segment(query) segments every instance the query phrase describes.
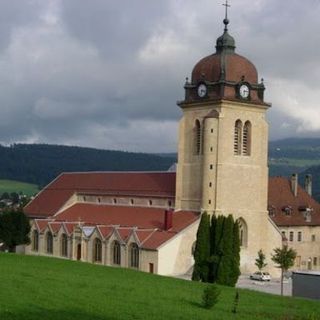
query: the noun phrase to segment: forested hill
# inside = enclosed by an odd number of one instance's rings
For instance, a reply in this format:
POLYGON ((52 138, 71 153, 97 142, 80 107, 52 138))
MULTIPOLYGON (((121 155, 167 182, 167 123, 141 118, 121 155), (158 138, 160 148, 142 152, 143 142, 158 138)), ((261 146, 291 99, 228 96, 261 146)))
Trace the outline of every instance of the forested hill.
POLYGON ((20 181, 34 183, 42 187, 62 172, 73 171, 166 171, 176 160, 171 157, 161 156, 139 153, 134 153, 118 151, 102 150, 79 147, 38 144, 15 144, 8 147, 0 146, 0 179, 7 179, 20 181))

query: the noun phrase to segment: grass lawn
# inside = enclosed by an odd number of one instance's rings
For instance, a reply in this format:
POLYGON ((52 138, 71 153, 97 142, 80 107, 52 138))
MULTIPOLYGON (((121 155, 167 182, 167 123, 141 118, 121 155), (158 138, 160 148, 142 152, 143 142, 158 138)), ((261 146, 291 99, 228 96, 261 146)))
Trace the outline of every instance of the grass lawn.
POLYGON ((247 290, 239 290, 240 296, 237 315, 231 313, 235 292, 235 288, 221 287, 220 300, 212 310, 203 309, 200 304, 205 284, 153 275, 135 271, 94 265, 73 261, 67 261, 51 258, 24 256, 9 254, 0 254, 0 320, 10 319, 29 320, 69 320, 74 319, 81 320, 124 319, 122 320, 139 319, 151 320, 156 319, 175 320, 182 319, 195 320, 218 319, 222 320, 233 319, 281 319, 285 320, 298 319, 320 319, 320 302, 269 295, 247 290))
POLYGON ((20 191, 29 196, 31 196, 39 191, 39 190, 37 186, 38 185, 21 182, 10 180, 0 180, 0 195, 5 192, 8 192, 9 194, 12 192, 14 192, 19 193, 20 191))

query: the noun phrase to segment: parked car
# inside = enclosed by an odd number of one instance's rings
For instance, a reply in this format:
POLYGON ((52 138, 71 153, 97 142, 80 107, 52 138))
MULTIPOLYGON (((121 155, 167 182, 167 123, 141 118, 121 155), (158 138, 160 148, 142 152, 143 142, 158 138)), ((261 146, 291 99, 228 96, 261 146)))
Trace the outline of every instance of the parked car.
POLYGON ((271 279, 271 277, 269 273, 268 272, 264 272, 258 271, 250 275, 250 279, 254 280, 265 281, 270 281, 271 279))

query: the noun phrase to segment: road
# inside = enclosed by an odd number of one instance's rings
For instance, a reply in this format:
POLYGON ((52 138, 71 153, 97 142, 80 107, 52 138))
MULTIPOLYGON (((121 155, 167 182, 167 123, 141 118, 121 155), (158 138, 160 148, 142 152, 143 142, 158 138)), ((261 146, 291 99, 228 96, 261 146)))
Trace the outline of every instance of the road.
MULTIPOLYGON (((249 275, 241 275, 237 283, 236 287, 249 289, 263 292, 267 293, 276 294, 280 295, 281 291, 280 279, 273 279, 269 282, 265 282, 253 280, 250 280, 249 275)), ((284 295, 289 296, 293 295, 292 294, 292 280, 290 279, 285 279, 284 284, 284 295)))

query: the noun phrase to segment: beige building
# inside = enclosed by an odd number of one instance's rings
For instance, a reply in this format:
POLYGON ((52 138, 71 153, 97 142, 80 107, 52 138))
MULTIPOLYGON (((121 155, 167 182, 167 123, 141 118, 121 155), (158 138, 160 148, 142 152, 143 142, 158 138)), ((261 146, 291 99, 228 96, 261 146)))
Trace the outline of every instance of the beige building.
POLYGON ((183 114, 180 122, 177 172, 147 173, 114 173, 110 172, 92 173, 70 173, 61 175, 44 189, 24 210, 33 219, 32 230, 32 244, 26 249, 29 254, 50 255, 110 265, 138 268, 139 270, 166 275, 184 274, 192 269, 193 263, 192 252, 201 213, 205 211, 212 215, 232 215, 240 222, 241 248, 241 271, 245 273, 254 271, 257 252, 261 249, 266 253, 269 271, 275 274, 276 270, 269 259, 273 249, 282 245, 282 236, 273 219, 268 213, 268 172, 267 161, 268 127, 265 114, 271 105, 264 101, 264 83, 258 80, 257 68, 248 60, 235 52, 235 41, 229 34, 227 29, 229 21, 224 19, 225 27, 223 35, 217 39, 216 52, 200 60, 193 69, 191 79, 185 82, 185 99, 178 104, 183 114))
POLYGON ((303 189, 298 183, 298 175, 294 174, 290 179, 279 177, 271 178, 269 182, 269 195, 268 208, 270 216, 280 229, 285 243, 297 251, 297 257, 293 269, 298 270, 320 270, 320 204, 311 197, 312 187, 311 175, 306 175, 303 189))

